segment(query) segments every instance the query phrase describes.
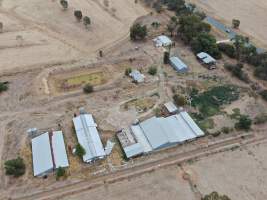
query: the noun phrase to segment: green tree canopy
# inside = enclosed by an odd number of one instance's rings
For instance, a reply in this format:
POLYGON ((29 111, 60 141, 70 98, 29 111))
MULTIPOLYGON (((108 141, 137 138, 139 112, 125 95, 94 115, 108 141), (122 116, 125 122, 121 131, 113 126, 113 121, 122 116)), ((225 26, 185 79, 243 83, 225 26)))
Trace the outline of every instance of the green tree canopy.
POLYGON ((6 161, 4 164, 5 172, 6 170, 6 175, 10 175, 9 176, 13 175, 14 177, 18 177, 23 175, 25 172, 26 167, 24 162, 22 158, 20 157, 18 157, 18 158, 6 161))
POLYGON ((136 40, 140 40, 144 39, 147 35, 147 27, 144 25, 143 27, 141 24, 137 23, 133 25, 130 29, 130 36, 131 40, 135 41, 136 40))
POLYGON ((78 143, 75 148, 76 149, 75 154, 76 155, 81 158, 86 154, 86 152, 82 145, 78 143))

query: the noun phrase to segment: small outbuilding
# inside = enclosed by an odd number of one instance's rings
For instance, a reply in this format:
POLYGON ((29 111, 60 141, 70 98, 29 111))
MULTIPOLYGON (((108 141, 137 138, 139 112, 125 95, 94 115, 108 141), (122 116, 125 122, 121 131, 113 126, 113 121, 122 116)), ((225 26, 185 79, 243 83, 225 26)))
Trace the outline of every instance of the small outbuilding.
POLYGON ((167 110, 170 114, 174 114, 178 112, 178 109, 174 103, 170 101, 170 102, 165 103, 164 105, 167 110))
POLYGON ((202 53, 197 54, 197 59, 203 64, 207 66, 208 66, 209 69, 215 69, 216 67, 216 61, 213 57, 208 54, 204 52, 200 52, 202 53))
POLYGON ((182 60, 177 57, 171 57, 170 60, 170 64, 176 71, 180 73, 184 73, 188 72, 188 67, 182 60))
POLYGON ((129 75, 133 80, 135 83, 143 83, 145 79, 145 77, 141 72, 137 70, 133 70, 129 75))
POLYGON ((153 40, 154 42, 156 47, 162 47, 162 46, 164 47, 172 45, 172 40, 168 37, 164 35, 162 35, 157 37, 153 40))

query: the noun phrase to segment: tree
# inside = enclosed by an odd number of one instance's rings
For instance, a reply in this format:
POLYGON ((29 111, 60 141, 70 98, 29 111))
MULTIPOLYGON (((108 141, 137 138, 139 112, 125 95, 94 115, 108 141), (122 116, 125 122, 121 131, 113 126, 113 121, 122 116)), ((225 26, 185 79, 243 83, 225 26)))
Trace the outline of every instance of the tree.
POLYGON ((170 33, 171 37, 173 36, 173 32, 176 31, 178 22, 177 17, 173 16, 173 18, 172 16, 168 24, 167 25, 167 29, 170 33))
POLYGON ((153 66, 151 66, 148 71, 149 74, 153 76, 157 74, 157 68, 153 66))
POLYGON ((164 64, 168 64, 169 62, 170 53, 167 51, 165 51, 164 54, 163 60, 164 64))
POLYGON ((132 71, 132 69, 130 68, 126 68, 125 71, 125 75, 128 76, 129 76, 132 71))
POLYGON ((8 90, 8 85, 5 83, 0 82, 0 93, 5 91, 8 90))
POLYGON ((141 24, 137 23, 133 25, 130 29, 130 36, 131 40, 135 41, 136 40, 143 40, 147 35, 147 27, 144 25, 143 27, 141 24))
POLYGON ((236 52, 236 58, 239 62, 241 60, 242 52, 242 51, 247 43, 249 42, 249 38, 245 37, 241 35, 236 35, 233 40, 234 40, 234 44, 233 42, 236 52))
POLYGON ((4 32, 3 31, 3 22, 0 22, 0 33, 4 32))
POLYGON ((192 41, 191 45, 194 52, 194 53, 205 52, 209 54, 215 58, 218 59, 222 58, 221 57, 221 53, 218 48, 215 37, 207 33, 201 33, 192 41))
POLYGON ((241 115, 239 120, 235 125, 236 128, 242 130, 247 130, 245 131, 249 130, 252 124, 252 120, 248 117, 250 116, 242 115, 241 115))
POLYGON ((75 18, 76 16, 77 21, 81 22, 80 21, 82 20, 83 14, 82 16, 82 11, 78 10, 75 10, 74 13, 75 18))
POLYGON ((85 85, 83 89, 84 93, 87 93, 88 94, 93 92, 94 90, 93 86, 92 85, 88 83, 88 84, 85 85))
POLYGON ((240 20, 236 19, 233 19, 232 22, 232 27, 236 29, 239 28, 240 24, 240 20))
POLYGON ((64 0, 60 0, 60 3, 63 8, 63 10, 66 10, 68 7, 68 1, 64 0))
POLYGON ((83 19, 83 22, 86 28, 88 28, 91 23, 91 19, 87 16, 86 15, 83 19))
POLYGON ((64 168, 60 166, 56 171, 56 179, 60 179, 58 178, 62 177, 66 175, 66 171, 65 168, 64 168))
POLYGON ((22 158, 21 157, 17 157, 16 159, 9 160, 4 163, 4 167, 6 172, 6 175, 17 177, 22 176, 25 172, 26 167, 24 162, 22 158))
POLYGON ((264 90, 260 92, 260 94, 265 101, 267 101, 267 90, 264 90))
POLYGON ((176 33, 180 34, 180 35, 182 39, 185 43, 189 43, 196 37, 200 34, 203 33, 209 33, 211 29, 211 26, 208 24, 202 21, 198 16, 194 15, 190 15, 188 16, 184 16, 180 17, 179 24, 178 32, 176 33))
POLYGON ((75 148, 76 150, 75 151, 75 155, 76 155, 81 158, 86 154, 86 152, 82 145, 81 145, 78 143, 75 148))
POLYGON ((220 43, 219 45, 218 43, 218 47, 220 51, 224 53, 231 58, 235 58, 236 56, 236 54, 234 46, 231 44, 224 43, 220 43))
POLYGON ((181 96, 177 94, 176 93, 173 97, 173 99, 176 105, 179 106, 183 106, 187 104, 186 98, 183 96, 181 96))

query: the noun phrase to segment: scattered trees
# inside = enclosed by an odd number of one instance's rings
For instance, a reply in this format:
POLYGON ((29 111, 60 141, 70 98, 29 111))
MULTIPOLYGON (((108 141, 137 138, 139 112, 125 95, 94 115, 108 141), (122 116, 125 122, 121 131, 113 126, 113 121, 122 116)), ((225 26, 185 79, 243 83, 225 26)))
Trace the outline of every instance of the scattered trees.
POLYGON ((74 16, 75 16, 78 22, 80 22, 82 20, 83 16, 82 11, 78 10, 75 10, 74 12, 74 16))
POLYGON ((232 26, 233 28, 238 29, 240 25, 240 20, 236 19, 233 19, 232 22, 232 26))
POLYGON ((81 145, 78 143, 75 148, 76 150, 75 151, 75 155, 76 155, 81 158, 86 154, 86 152, 82 145, 81 145))
POLYGON ((205 196, 200 199, 202 200, 231 200, 228 196, 224 195, 220 195, 216 192, 215 191, 207 195, 205 195, 205 196))
POLYGON ((64 11, 65 10, 68 8, 68 1, 64 0, 60 0, 60 3, 64 11))
POLYGON ((219 50, 225 54, 229 57, 231 58, 235 58, 236 56, 235 49, 233 45, 231 44, 223 43, 222 43, 218 44, 218 46, 219 50))
POLYGON ((16 159, 9 160, 4 163, 4 167, 6 172, 6 175, 17 177, 21 176, 25 173, 26 167, 24 162, 22 158, 21 157, 17 157, 16 159))
POLYGON ((172 16, 168 24, 167 25, 167 29, 169 32, 172 38, 174 32, 176 31, 178 23, 178 21, 177 17, 173 16, 173 18, 172 16))
POLYGON ((243 69, 243 64, 239 63, 236 65, 234 65, 226 63, 224 66, 224 68, 231 72, 233 76, 234 76, 243 81, 246 83, 249 83, 250 81, 250 80, 247 74, 243 72, 242 67, 243 69))
POLYGON ((147 27, 144 25, 143 27, 141 24, 137 23, 133 25, 130 29, 130 36, 131 40, 135 41, 136 40, 143 40, 147 35, 147 27))
POLYGON ((90 84, 86 84, 83 88, 84 93, 88 94, 93 92, 94 90, 93 86, 90 84))

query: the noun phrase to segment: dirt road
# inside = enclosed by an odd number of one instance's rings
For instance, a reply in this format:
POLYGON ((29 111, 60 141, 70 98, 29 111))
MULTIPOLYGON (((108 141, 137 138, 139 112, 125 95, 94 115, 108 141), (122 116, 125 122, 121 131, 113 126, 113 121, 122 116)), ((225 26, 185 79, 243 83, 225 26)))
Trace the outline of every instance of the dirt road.
POLYGON ((12 196, 12 199, 17 200, 48 200, 59 199, 68 195, 82 192, 97 187, 101 186, 104 184, 112 184, 112 183, 133 177, 156 170, 160 168, 165 168, 165 167, 185 162, 191 160, 197 159, 216 153, 225 151, 235 147, 266 140, 267 138, 266 136, 262 136, 258 138, 252 138, 249 135, 246 140, 243 136, 238 136, 233 138, 211 144, 205 147, 200 148, 181 154, 173 155, 164 159, 158 160, 145 164, 136 166, 121 170, 116 172, 101 176, 92 180, 88 180, 79 182, 72 184, 59 188, 55 188, 52 190, 42 192, 33 194, 29 194, 24 196, 12 196))

